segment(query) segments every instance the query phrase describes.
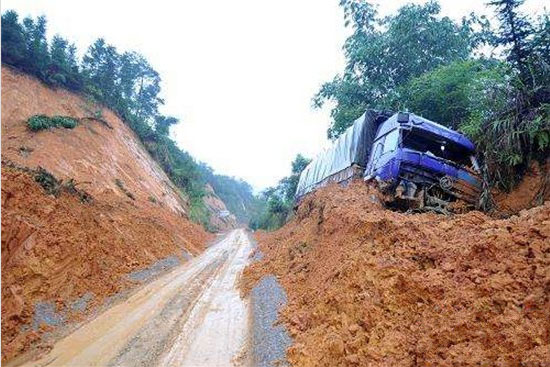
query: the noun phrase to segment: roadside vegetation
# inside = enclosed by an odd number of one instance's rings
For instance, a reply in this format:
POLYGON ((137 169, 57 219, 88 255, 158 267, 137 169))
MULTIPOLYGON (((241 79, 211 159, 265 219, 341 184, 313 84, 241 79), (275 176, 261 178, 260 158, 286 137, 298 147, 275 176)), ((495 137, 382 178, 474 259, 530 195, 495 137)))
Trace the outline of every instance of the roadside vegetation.
MULTIPOLYGON (((220 198, 230 206, 230 210, 245 206, 241 211, 240 218, 245 218, 242 213, 256 200, 250 187, 230 177, 217 175, 194 160, 192 156, 180 148, 169 136, 170 127, 180 122, 176 117, 162 115, 159 110, 165 102, 159 97, 161 79, 159 75, 142 55, 132 51, 121 52, 101 38, 97 39, 88 49, 81 59, 77 56, 77 48, 62 36, 55 35, 49 43, 46 36, 47 22, 45 17, 19 19, 18 14, 14 11, 7 11, 2 16, 2 44, 1 51, 2 63, 23 72, 34 76, 52 88, 61 87, 83 95, 89 101, 88 106, 98 105, 108 107, 117 113, 121 118, 137 135, 151 155, 160 165, 190 203, 190 216, 192 220, 207 226, 209 218, 209 213, 203 202, 205 182, 210 182, 216 190, 228 183, 231 188, 219 193, 220 198), (242 203, 236 201, 243 199, 242 203)), ((28 127, 34 131, 61 126, 72 129, 78 121, 69 117, 56 116, 50 117, 41 115, 29 118, 28 127)), ((91 118, 101 120, 101 109, 89 107, 91 118)))
POLYGON ((300 176, 302 172, 311 161, 300 154, 298 154, 292 162, 290 175, 281 179, 277 185, 266 189, 260 194, 263 204, 259 210, 249 223, 250 228, 254 230, 258 229, 271 230, 277 229, 286 223, 293 213, 294 203, 294 198, 297 188, 300 176))

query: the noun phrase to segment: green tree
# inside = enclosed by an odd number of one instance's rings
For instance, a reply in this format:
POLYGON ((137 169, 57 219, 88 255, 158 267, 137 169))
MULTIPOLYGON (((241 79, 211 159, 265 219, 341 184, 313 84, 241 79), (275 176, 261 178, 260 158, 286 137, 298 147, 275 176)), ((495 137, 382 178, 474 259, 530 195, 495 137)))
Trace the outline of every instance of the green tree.
POLYGON ((292 162, 290 175, 280 180, 276 186, 265 189, 260 195, 265 204, 251 221, 249 226, 253 229, 261 229, 272 230, 281 227, 286 221, 290 217, 294 203, 294 199, 300 175, 311 161, 300 154, 298 154, 292 162))
POLYGON ((156 117, 155 124, 155 128, 156 132, 162 135, 167 136, 169 135, 169 129, 171 125, 175 125, 179 122, 178 118, 160 115, 156 117))
POLYGON ((481 80, 486 81, 503 82, 500 72, 495 74, 497 68, 502 68, 502 63, 495 60, 481 60, 456 61, 448 65, 441 66, 431 71, 412 79, 399 88, 400 99, 399 104, 400 109, 413 111, 415 113, 454 129, 458 128, 463 123, 470 118, 475 101, 471 99, 481 80))
POLYGON ((69 61, 68 46, 68 41, 57 35, 53 37, 50 47, 50 64, 48 68, 48 83, 55 85, 66 85, 71 72, 69 61))
POLYGON ((124 102, 124 107, 130 110, 139 119, 151 121, 158 115, 158 107, 163 104, 163 100, 158 97, 160 90, 160 76, 149 64, 143 56, 134 52, 125 52, 120 59, 120 88, 124 102))
POLYGON ((27 72, 36 76, 43 81, 47 81, 47 70, 50 60, 48 49, 48 45, 46 37, 46 19, 44 16, 40 16, 35 21, 31 18, 25 18, 23 21, 23 26, 26 44, 26 51, 25 60, 23 64, 23 69, 27 72))
POLYGON ((335 101, 335 107, 331 110, 332 123, 328 131, 328 137, 335 140, 358 117, 368 108, 394 108, 399 102, 399 88, 413 78, 443 65, 468 58, 472 50, 480 41, 480 37, 473 30, 473 23, 480 23, 484 28, 488 25, 484 20, 475 18, 465 19, 459 25, 447 17, 441 16, 439 2, 430 1, 423 5, 408 4, 398 10, 397 14, 381 18, 370 4, 364 1, 342 0, 341 4, 344 9, 346 24, 352 27, 354 33, 345 41, 344 50, 346 61, 346 67, 342 75, 338 75, 330 82, 324 84, 313 99, 314 107, 322 107, 327 100, 335 101))
POLYGON ((117 85, 119 76, 120 58, 118 53, 115 47, 107 44, 103 38, 98 38, 89 48, 83 59, 82 70, 88 83, 88 92, 95 96, 99 101, 110 104, 118 107, 121 101, 120 92, 117 85))
POLYGON ((499 31, 498 35, 494 41, 494 45, 509 47, 508 55, 508 59, 514 66, 518 68, 521 76, 525 82, 529 78, 528 65, 528 59, 530 52, 529 48, 530 44, 529 38, 533 33, 533 27, 527 18, 519 12, 518 8, 524 3, 524 0, 493 0, 488 3, 496 8, 497 16, 500 22, 499 31))
POLYGON ((16 67, 20 67, 22 66, 26 56, 26 43, 23 28, 19 23, 18 18, 18 14, 14 11, 8 11, 2 15, 1 22, 1 26, 2 30, 1 35, 1 56, 2 62, 16 67))
POLYGON ((543 13, 539 18, 538 22, 538 26, 535 28, 533 41, 532 42, 530 48, 533 54, 538 58, 550 66, 550 13, 543 13))
POLYGON ((77 55, 77 49, 74 44, 70 44, 67 49, 67 55, 66 53, 68 67, 66 81, 66 87, 74 91, 78 91, 82 90, 83 86, 83 78, 80 69, 79 61, 77 55))

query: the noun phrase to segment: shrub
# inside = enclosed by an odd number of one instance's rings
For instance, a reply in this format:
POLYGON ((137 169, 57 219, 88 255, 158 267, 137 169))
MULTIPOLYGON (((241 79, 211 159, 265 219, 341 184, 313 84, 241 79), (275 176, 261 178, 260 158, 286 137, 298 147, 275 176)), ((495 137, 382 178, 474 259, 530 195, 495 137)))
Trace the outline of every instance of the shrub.
POLYGON ((50 128, 55 127, 73 128, 77 126, 77 119, 67 116, 57 116, 49 117, 45 115, 34 115, 28 119, 27 123, 29 128, 34 131, 37 131, 50 128))
POLYGON ((77 120, 71 117, 65 116, 55 116, 51 118, 52 124, 53 126, 57 127, 61 126, 65 128, 72 128, 76 127, 77 123, 77 120))
POLYGON ((51 123, 49 117, 44 115, 35 115, 30 118, 29 118, 27 122, 30 129, 34 131, 36 131, 49 128, 51 123))
POLYGON ((53 195, 57 197, 59 195, 61 187, 61 181, 56 179, 53 175, 42 167, 38 167, 35 176, 35 181, 40 184, 47 193, 53 195))

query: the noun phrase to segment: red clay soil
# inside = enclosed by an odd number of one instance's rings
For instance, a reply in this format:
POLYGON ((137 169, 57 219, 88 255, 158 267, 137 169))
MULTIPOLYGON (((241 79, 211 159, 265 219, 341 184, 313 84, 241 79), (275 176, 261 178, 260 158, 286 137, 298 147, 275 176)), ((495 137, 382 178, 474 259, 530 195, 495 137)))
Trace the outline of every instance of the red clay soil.
POLYGON ((197 254, 212 237, 199 226, 162 208, 158 208, 148 211, 138 210, 131 200, 122 201, 114 194, 110 200, 95 200, 90 203, 82 203, 78 197, 63 192, 58 198, 46 193, 30 174, 8 167, 2 167, 2 360, 9 359, 27 348, 31 341, 38 339, 39 335, 33 332, 21 332, 21 326, 30 324, 35 302, 42 301, 55 301, 61 312, 68 304, 87 292, 93 292, 95 304, 101 304, 103 300, 131 284, 126 280, 125 275, 136 269, 142 268, 161 258, 176 254, 182 254, 184 249, 197 254))
POLYGON ((6 67, 2 67, 2 157, 22 165, 34 168, 41 166, 61 179, 74 178, 81 188, 98 198, 105 194, 114 194, 124 199, 127 194, 116 184, 117 179, 136 199, 136 206, 148 208, 163 205, 178 213, 187 212, 187 206, 158 164, 152 159, 133 131, 109 109, 101 108, 87 102, 84 98, 62 89, 56 90, 49 88, 33 77, 18 72, 6 67), (56 128, 34 132, 27 128, 27 119, 36 114, 44 114, 49 116, 60 115, 80 118, 93 116, 97 110, 102 110, 102 117, 110 126, 96 120, 82 120, 75 129, 56 128))
POLYGON ((377 193, 361 183, 354 183, 348 188, 329 186, 307 197, 300 206, 294 219, 279 230, 271 233, 258 232, 257 239, 265 258, 246 269, 243 283, 246 291, 265 274, 275 274, 287 292, 289 302, 280 315, 295 341, 287 353, 292 366, 548 366, 550 357, 550 202, 504 220, 496 220, 476 211, 449 217, 433 214, 405 214, 385 210, 377 203, 377 193))
POLYGON ((540 205, 545 201, 550 200, 550 159, 544 164, 539 166, 538 162, 534 162, 526 173, 519 185, 510 193, 500 192, 494 194, 496 206, 497 215, 502 216, 509 216, 517 213, 524 209, 530 208, 534 206, 540 205))
POLYGON ((2 360, 11 359, 40 336, 33 332, 23 332, 22 326, 29 326, 36 301, 54 301, 60 309, 86 292, 93 292, 95 305, 128 285, 125 276, 128 272, 147 266, 166 256, 183 254, 184 250, 196 256, 214 236, 187 219, 187 204, 159 166, 149 155, 132 131, 111 111, 103 108, 102 117, 108 124, 95 120, 81 120, 75 129, 57 128, 35 132, 27 129, 26 120, 34 114, 65 115, 79 118, 92 116, 97 108, 79 96, 63 90, 50 89, 33 78, 2 66, 2 160, 8 160, 20 166, 34 168, 41 166, 62 180, 75 179, 78 188, 90 193, 95 200, 85 205, 76 197, 65 193, 57 198, 46 193, 29 174, 14 168, 2 166, 2 360))

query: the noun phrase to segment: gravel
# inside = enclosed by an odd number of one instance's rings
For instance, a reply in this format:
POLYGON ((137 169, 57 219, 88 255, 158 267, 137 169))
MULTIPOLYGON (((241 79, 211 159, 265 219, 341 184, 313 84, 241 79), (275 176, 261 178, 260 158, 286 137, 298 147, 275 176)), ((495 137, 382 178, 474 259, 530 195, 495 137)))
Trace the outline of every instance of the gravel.
POLYGON ((35 310, 32 325, 33 330, 38 330, 41 324, 45 324, 51 326, 58 326, 62 324, 65 320, 65 316, 61 313, 56 312, 56 308, 53 302, 37 302, 35 305, 35 310))
POLYGON ((71 303, 70 307, 72 311, 77 312, 83 312, 86 310, 88 303, 94 298, 93 293, 89 292, 86 292, 85 294, 73 302, 71 303))
POLYGON ((156 262, 152 265, 144 269, 132 272, 128 274, 128 278, 133 281, 144 282, 149 280, 163 273, 167 270, 181 264, 180 259, 176 256, 170 256, 156 262))
POLYGON ((270 275, 262 278, 252 290, 251 295, 251 302, 253 310, 252 343, 252 351, 254 366, 264 367, 279 366, 289 366, 286 356, 286 349, 292 344, 292 340, 288 334, 286 328, 282 325, 277 325, 277 317, 279 309, 286 304, 287 300, 286 294, 284 290, 278 282, 275 276, 270 275))

